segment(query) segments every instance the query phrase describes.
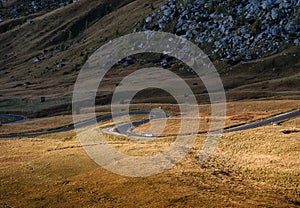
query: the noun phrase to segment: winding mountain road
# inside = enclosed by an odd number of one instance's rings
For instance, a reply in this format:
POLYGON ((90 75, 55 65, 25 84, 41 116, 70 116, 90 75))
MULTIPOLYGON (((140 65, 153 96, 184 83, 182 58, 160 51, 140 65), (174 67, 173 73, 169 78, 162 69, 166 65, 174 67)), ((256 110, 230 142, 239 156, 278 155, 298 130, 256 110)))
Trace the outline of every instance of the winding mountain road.
POLYGON ((235 127, 227 128, 229 129, 224 129, 223 133, 229 132, 240 131, 245 130, 252 129, 267 125, 274 123, 278 123, 284 121, 289 120, 296 117, 300 116, 300 109, 277 115, 273 116, 269 118, 258 121, 252 123, 240 125, 235 127))
MULTIPOLYGON (((88 126, 93 124, 94 122, 94 120, 88 120, 74 125, 64 126, 59 128, 47 130, 47 131, 36 132, 26 133, 13 134, 5 135, 0 135, 0 139, 14 139, 30 137, 36 137, 38 136, 51 134, 65 132, 73 130, 76 128, 80 128, 88 126)), ((111 114, 107 114, 96 118, 97 123, 102 122, 112 119, 112 115, 111 114)), ((134 112, 129 112, 130 115, 142 115, 149 114, 149 112, 143 111, 136 111, 134 112)), ((114 115, 116 117, 118 117, 126 115, 126 113, 119 113, 114 115)))
MULTIPOLYGON (((261 120, 246 124, 244 124, 232 127, 226 128, 223 131, 223 133, 233 132, 236 131, 240 131, 257 128, 259 127, 268 125, 273 123, 277 123, 291 119, 300 116, 300 109, 285 113, 284 113, 270 117, 266 119, 261 120)), ((135 137, 146 138, 150 138, 157 137, 159 136, 151 135, 139 135, 135 133, 134 134, 131 130, 145 123, 149 122, 149 120, 142 120, 144 121, 135 122, 128 124, 130 123, 121 124, 114 128, 114 131, 110 131, 111 132, 116 132, 119 134, 135 137)), ((108 132, 110 132, 109 131, 105 131, 108 132)))
MULTIPOLYGON (((256 128, 267 125, 284 121, 295 118, 300 116, 300 109, 298 109, 293 111, 273 116, 269 118, 251 123, 233 127, 228 128, 223 130, 224 133, 238 131, 246 130, 256 128)), ((25 133, 5 135, 0 135, 0 139, 16 139, 20 138, 33 137, 57 133, 66 132, 74 129, 88 126, 94 123, 94 120, 89 120, 74 125, 66 126, 59 128, 46 131, 39 132, 25 133)), ((114 132, 125 135, 129 136, 150 137, 155 137, 154 135, 152 136, 137 135, 137 134, 131 132, 132 129, 150 121, 148 118, 144 120, 130 123, 121 124, 114 128, 114 132)), ((112 114, 101 116, 96 118, 96 122, 103 122, 112 119, 112 114)), ((129 112, 130 115, 146 115, 150 113, 146 111, 135 111, 133 112, 129 112)), ((122 116, 126 115, 126 113, 120 113, 113 116, 122 116)), ((157 113, 156 119, 161 116, 157 113)))

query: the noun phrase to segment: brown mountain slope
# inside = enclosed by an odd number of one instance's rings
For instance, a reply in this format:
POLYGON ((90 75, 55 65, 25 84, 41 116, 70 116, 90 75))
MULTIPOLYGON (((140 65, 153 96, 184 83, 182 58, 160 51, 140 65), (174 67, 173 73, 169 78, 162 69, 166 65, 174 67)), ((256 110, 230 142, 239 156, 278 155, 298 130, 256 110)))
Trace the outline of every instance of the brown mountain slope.
MULTIPOLYGON (((21 89, 8 90, 18 84, 28 82, 35 83, 28 88, 33 88, 42 83, 46 84, 51 81, 52 85, 47 87, 59 86, 62 84, 57 80, 63 80, 68 83, 67 86, 74 82, 77 72, 72 72, 73 64, 82 64, 82 59, 81 55, 86 51, 93 52, 96 46, 100 46, 109 40, 115 38, 117 29, 122 35, 133 31, 135 23, 140 21, 151 10, 149 6, 145 6, 145 1, 135 1, 131 0, 121 1, 112 0, 106 1, 83 1, 73 4, 53 11, 44 15, 39 16, 33 19, 33 25, 25 23, 10 30, 0 35, 0 63, 1 67, 0 76, 1 82, 6 84, 1 86, 2 96, 8 96, 6 90, 10 91, 9 96, 17 95, 18 96, 22 95, 21 89), (35 56, 42 60, 38 63, 33 63, 35 56), (56 66, 62 61, 65 66, 61 68, 56 66), (49 73, 43 74, 45 68, 49 68, 49 73), (64 51, 59 51, 64 44, 64 51), (130 17, 127 15, 130 11, 130 17)), ((53 95, 56 90, 53 87, 53 95)), ((43 94, 39 89, 38 93, 43 94)), ((157 1, 153 4, 161 3, 157 1)), ((65 86, 60 87, 65 88, 65 86)))
MULTIPOLYGON (((37 97, 42 96, 59 100, 66 105, 71 101, 72 90, 83 61, 84 54, 91 54, 99 47, 110 40, 122 35, 130 33, 143 22, 143 18, 152 12, 152 4, 156 9, 165 2, 158 0, 153 1, 141 0, 127 0, 123 1, 111 0, 100 0, 94 1, 83 0, 47 13, 34 14, 32 24, 24 23, 0 34, 0 111, 28 111, 23 107, 29 103, 39 102, 37 97), (14 98, 14 102, 7 103, 7 98, 14 98), (15 107, 12 103, 17 103, 15 107)), ((300 47, 288 48, 284 53, 266 58, 232 66, 223 62, 216 62, 215 64, 219 71, 229 100, 272 98, 278 99, 287 98, 300 98, 300 78, 299 74, 300 64, 300 47)), ((105 95, 109 95, 103 100, 98 103, 107 103, 112 92, 118 82, 125 75, 141 67, 141 63, 125 68, 119 67, 117 73, 113 72, 108 76, 104 87, 105 95)), ((200 101, 208 102, 205 89, 200 85, 193 85, 201 82, 198 78, 186 73, 181 73, 193 90, 200 101)), ((171 70, 178 71, 182 66, 173 63, 171 70)), ((20 21, 18 20, 9 20, 0 24, 0 28, 4 28, 11 21, 20 21)), ((163 95, 156 95, 160 98, 153 101, 155 102, 162 100, 167 103, 169 99, 162 99, 163 95)), ((141 97, 142 101, 149 102, 149 93, 145 93, 145 98, 141 97)), ((30 111, 36 111, 40 108, 30 108, 30 111)), ((21 16, 22 22, 27 18, 21 16)), ((160 62, 160 59, 153 62, 160 62)))

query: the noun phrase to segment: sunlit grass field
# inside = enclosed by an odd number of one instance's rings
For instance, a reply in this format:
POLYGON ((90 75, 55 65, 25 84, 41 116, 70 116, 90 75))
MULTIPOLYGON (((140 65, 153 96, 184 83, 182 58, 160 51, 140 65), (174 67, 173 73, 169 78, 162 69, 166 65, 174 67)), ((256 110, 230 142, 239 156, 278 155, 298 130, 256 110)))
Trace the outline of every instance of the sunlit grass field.
MULTIPOLYGON (((169 170, 160 174, 144 178, 133 178, 120 176, 110 172, 97 165, 86 153, 82 147, 74 131, 31 138, 4 140, 0 140, 0 207, 62 207, 125 207, 298 207, 300 203, 300 131, 286 131, 300 129, 300 118, 296 118, 277 125, 270 125, 250 130, 223 134, 221 141, 209 159, 202 163, 198 161, 199 153, 206 139, 206 133, 198 135, 196 141, 191 150, 182 161, 169 170)), ((173 137, 141 142, 123 137, 104 136, 108 143, 125 154, 143 157, 154 155, 167 148, 174 141, 173 137)), ((256 106, 249 103, 238 103, 234 106, 240 106, 238 113, 229 105, 228 111, 230 116, 234 116, 239 113, 243 114, 248 113, 257 114, 267 116, 274 113, 284 112, 296 107, 296 101, 279 101, 261 103, 256 106)), ((103 128, 113 125, 111 120, 99 125, 103 128)))

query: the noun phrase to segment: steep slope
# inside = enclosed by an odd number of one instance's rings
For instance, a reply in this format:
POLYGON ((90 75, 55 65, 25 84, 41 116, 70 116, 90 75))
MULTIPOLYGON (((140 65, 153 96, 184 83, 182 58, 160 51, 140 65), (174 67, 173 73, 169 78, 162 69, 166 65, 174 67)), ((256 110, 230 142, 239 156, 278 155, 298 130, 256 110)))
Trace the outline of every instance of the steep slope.
MULTIPOLYGON (((65 87, 71 87, 82 64, 82 58, 83 54, 93 52, 107 41, 116 37, 116 31, 118 30, 119 35, 129 33, 133 31, 135 23, 139 21, 152 11, 148 3, 147 5, 145 0, 136 1, 130 0, 123 1, 111 0, 102 0, 94 1, 82 0, 68 6, 60 8, 32 19, 32 24, 25 23, 10 30, 4 33, 0 34, 0 75, 1 83, 5 83, 1 88, 2 91, 1 96, 19 96, 28 94, 23 91, 34 90, 36 95, 43 95, 45 92, 53 94, 57 93, 62 94, 71 92, 65 87), (129 10, 131 14, 129 18, 128 14, 129 10), (20 87, 12 88, 18 85, 20 87)), ((153 4, 157 5, 162 2, 154 0, 153 4)))
MULTIPOLYGON (((111 0, 99 0, 95 1, 81 0, 75 3, 48 12, 42 11, 27 16, 23 16, 0 23, 1 29, 11 21, 20 21, 20 24, 0 34, 0 80, 1 84, 0 91, 0 111, 4 112, 14 109, 27 111, 24 106, 29 103, 39 103, 39 96, 45 96, 49 99, 55 99, 52 103, 63 102, 64 107, 60 109, 65 110, 71 101, 72 90, 78 73, 85 59, 105 43, 112 39, 141 29, 151 23, 147 17, 151 16, 154 11, 158 14, 156 18, 161 18, 161 11, 165 11, 166 1, 128 0, 123 1, 111 0), (16 100, 7 102, 11 97, 16 100), (24 23, 29 17, 30 21, 24 23)), ((282 52, 260 59, 231 61, 219 59, 214 62, 220 73, 229 100, 273 98, 279 99, 292 98, 300 98, 300 74, 300 47, 290 42, 282 52)), ((107 104, 114 89, 123 76, 141 67, 162 66, 161 60, 167 60, 169 69, 177 72, 184 77, 193 90, 199 101, 207 102, 207 92, 197 77, 183 71, 187 67, 167 57, 151 55, 146 55, 130 66, 119 65, 116 71, 111 73, 106 79, 102 88, 103 92, 98 103, 107 104)), ((141 93, 140 100, 147 102, 153 93, 157 96, 152 102, 162 101, 167 102, 171 101, 163 93, 150 91, 141 93)), ((172 26, 166 27, 166 31, 172 32, 172 26)), ((40 109, 32 107, 29 111, 36 111, 40 109)), ((205 50, 210 47, 200 45, 205 50)), ((52 112, 58 106, 53 105, 52 112)))
POLYGON ((253 0, 249 1, 239 0, 232 0, 228 1, 218 0, 211 0, 207 1, 201 0, 184 1, 168 0, 168 3, 162 6, 159 10, 154 12, 145 19, 144 30, 150 29, 152 30, 169 31, 190 40, 194 42, 204 49, 210 56, 213 60, 225 60, 233 62, 237 62, 241 60, 251 60, 276 54, 292 45, 300 46, 300 1, 296 0, 253 0))

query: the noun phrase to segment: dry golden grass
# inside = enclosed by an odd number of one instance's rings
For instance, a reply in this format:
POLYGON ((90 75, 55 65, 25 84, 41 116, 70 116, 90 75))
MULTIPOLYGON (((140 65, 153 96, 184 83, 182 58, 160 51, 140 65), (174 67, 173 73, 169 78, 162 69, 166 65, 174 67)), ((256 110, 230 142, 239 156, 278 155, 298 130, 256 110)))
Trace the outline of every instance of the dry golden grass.
POLYGON ((71 115, 67 115, 63 116, 56 116, 44 118, 31 119, 24 121, 12 123, 10 124, 6 124, 0 127, 0 134, 1 134, 22 133, 27 132, 39 131, 56 128, 63 126, 72 124, 73 120, 71 115))
MULTIPOLYGON (((205 135, 200 135, 189 154, 178 164, 170 170, 154 176, 143 178, 136 178, 124 177, 108 172, 94 163, 87 155, 72 131, 58 134, 17 140, 0 140, 0 207, 298 207, 300 203, 300 157, 300 133, 283 134, 283 130, 300 127, 300 118, 282 123, 279 127, 271 125, 251 130, 224 134, 218 147, 207 161, 203 163, 198 162, 199 153, 205 139, 205 135)), ((130 155, 143 156, 157 153, 167 147, 173 140, 169 139, 140 143, 136 143, 131 140, 117 139, 112 140, 108 138, 108 142, 122 152, 130 155)))
MULTIPOLYGON (((290 111, 294 109, 300 108, 299 100, 273 100, 271 101, 251 101, 235 102, 231 102, 227 103, 226 127, 246 123, 260 119, 265 118, 284 112, 290 111)), ((181 117, 173 117, 166 119, 166 127, 160 136, 169 136, 178 134, 181 124, 181 117)), ((209 130, 211 122, 210 111, 210 105, 200 105, 200 116, 201 116, 199 125, 200 127, 199 132, 205 132, 209 130)), ((152 134, 157 135, 156 132, 151 131, 151 127, 151 123, 147 123, 134 129, 133 132, 140 134, 152 134)), ((160 125, 161 120, 152 120, 152 125, 160 125)), ((189 118, 191 123, 196 121, 192 119, 194 118, 189 118)))
MULTIPOLYGON (((24 133, 31 132, 46 131, 46 130, 58 128, 66 126, 71 125, 73 124, 73 120, 72 115, 60 115, 58 116, 46 117, 40 118, 28 119, 24 121, 16 122, 15 123, 3 124, 0 128, 0 134, 7 134, 24 133)), ((96 113, 97 117, 98 116, 108 113, 96 113)))

